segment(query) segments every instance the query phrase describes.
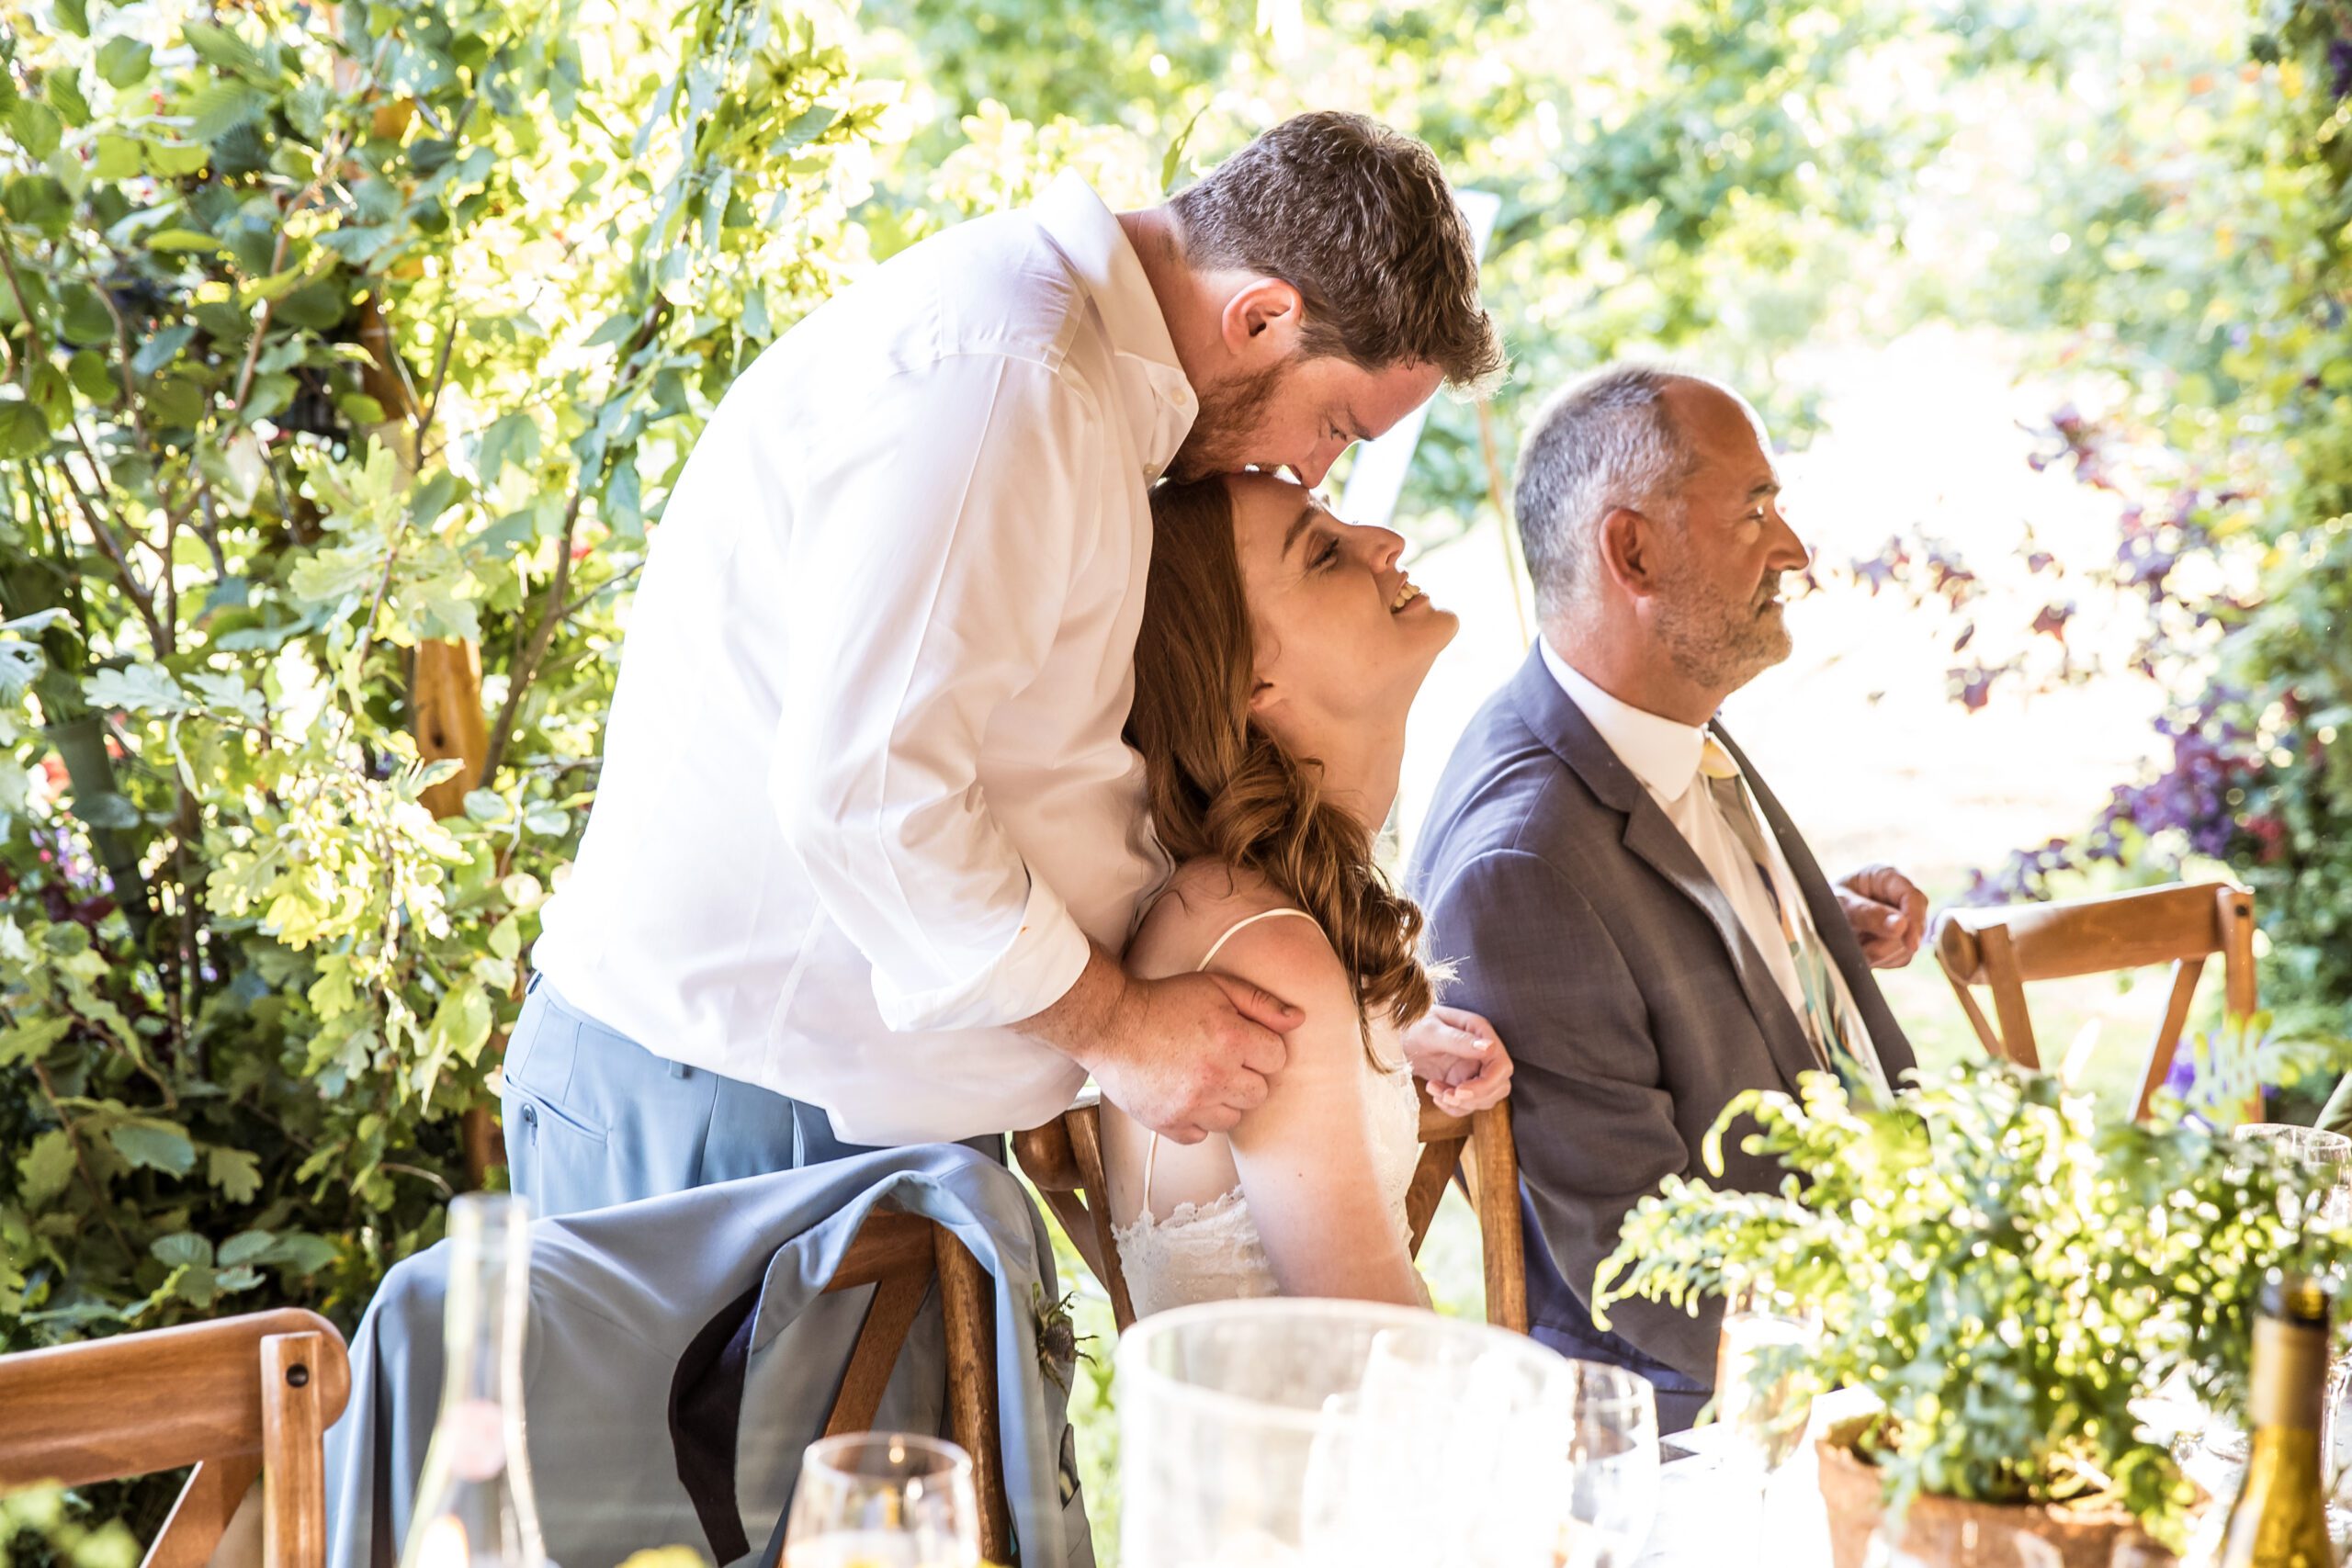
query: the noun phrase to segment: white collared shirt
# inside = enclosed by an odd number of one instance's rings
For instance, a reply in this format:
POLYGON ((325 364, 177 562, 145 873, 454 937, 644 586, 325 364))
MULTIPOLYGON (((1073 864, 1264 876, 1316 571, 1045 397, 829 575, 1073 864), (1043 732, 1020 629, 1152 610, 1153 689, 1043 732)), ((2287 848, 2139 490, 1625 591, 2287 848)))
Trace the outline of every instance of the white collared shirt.
POLYGON ((1707 731, 1633 706, 1610 694, 1567 663, 1544 638, 1540 644, 1545 667, 1617 757, 1638 779, 1688 843, 1725 897, 1800 1019, 1805 1016, 1804 992, 1788 941, 1758 866, 1733 831, 1713 792, 1700 781, 1700 765, 1707 731))
POLYGON ((1168 866, 1148 828, 1142 761, 1122 742, 1151 544, 1147 487, 1172 457, 1198 411, 1145 273, 1110 210, 1077 175, 1064 175, 1034 208, 963 223, 905 252, 796 325, 731 386, 694 450, 665 511, 631 613, 598 795, 576 866, 548 908, 534 960, 569 1003, 661 1055, 824 1106, 844 1141, 873 1144, 944 1140, 1038 1124, 1067 1107, 1085 1072, 1049 1046, 1006 1028, 1060 999, 1085 965, 1089 938, 1117 953, 1168 866))

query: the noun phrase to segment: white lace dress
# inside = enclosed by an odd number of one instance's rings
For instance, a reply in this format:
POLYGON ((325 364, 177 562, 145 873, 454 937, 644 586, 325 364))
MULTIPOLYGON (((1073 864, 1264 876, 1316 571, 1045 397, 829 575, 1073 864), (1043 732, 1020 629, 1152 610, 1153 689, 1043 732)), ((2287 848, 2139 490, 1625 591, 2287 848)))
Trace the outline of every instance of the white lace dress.
MULTIPOLYGON (((1159 1139, 1154 1134, 1147 1149, 1141 1213, 1134 1222, 1112 1232, 1134 1308, 1138 1317, 1175 1306, 1210 1301, 1277 1295, 1280 1292, 1265 1247, 1238 1185, 1207 1202, 1180 1204, 1165 1220, 1153 1217, 1150 1201, 1151 1174, 1159 1139)), ((1399 1237, 1409 1238, 1405 1199, 1419 1159, 1419 1100, 1409 1067, 1384 1073, 1367 1060, 1364 1065, 1374 1168, 1399 1237)), ((1206 970, 1230 938, 1260 920, 1287 916, 1313 919, 1305 910, 1280 908, 1241 920, 1220 936, 1195 969, 1206 970)), ((1374 1046, 1383 1060, 1403 1061, 1393 1032, 1374 1025, 1374 1046)))

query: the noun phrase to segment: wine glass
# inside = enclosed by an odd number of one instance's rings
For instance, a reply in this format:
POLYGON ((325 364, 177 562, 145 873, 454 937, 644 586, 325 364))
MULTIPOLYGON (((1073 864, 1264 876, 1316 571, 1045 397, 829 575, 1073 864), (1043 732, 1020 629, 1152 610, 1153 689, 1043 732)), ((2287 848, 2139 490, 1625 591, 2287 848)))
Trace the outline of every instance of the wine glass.
POLYGON ((1800 1447, 1809 1422, 1814 1390, 1808 1355, 1815 1334, 1811 1323, 1758 1296, 1734 1304, 1724 1317, 1715 1385, 1715 1419, 1724 1427, 1757 1490, 1758 1530, 1764 1526, 1771 1480, 1800 1447))
POLYGON ((782 1568, 978 1568, 980 1559, 978 1503, 971 1458, 958 1446, 934 1438, 899 1433, 854 1433, 820 1439, 807 1448, 788 1514, 782 1568))
POLYGON ((1659 1448, 1654 1391, 1647 1380, 1623 1368, 1585 1360, 1572 1362, 1577 1374, 1568 1464, 1568 1505, 1556 1551, 1557 1568, 1627 1568, 1639 1555, 1650 1529, 1658 1484, 1659 1448))

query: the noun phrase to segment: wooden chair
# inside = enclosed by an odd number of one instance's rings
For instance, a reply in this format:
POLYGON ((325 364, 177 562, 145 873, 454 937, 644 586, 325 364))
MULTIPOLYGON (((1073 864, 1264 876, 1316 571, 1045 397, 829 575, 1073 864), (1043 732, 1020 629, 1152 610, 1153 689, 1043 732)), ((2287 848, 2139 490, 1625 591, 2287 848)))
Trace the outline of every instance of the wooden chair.
POLYGON ((351 1375, 343 1337, 315 1313, 288 1308, 0 1357, 0 1493, 44 1483, 83 1485, 195 1466, 142 1568, 204 1568, 257 1474, 263 1483, 264 1568, 321 1568, 327 1551, 322 1435, 348 1403, 351 1375))
MULTIPOLYGON (((1528 1315, 1516 1157, 1507 1102, 1466 1119, 1448 1115, 1432 1105, 1422 1087, 1419 1134, 1424 1148, 1406 1199, 1412 1252, 1417 1257, 1448 1182, 1461 1173, 1477 1214, 1483 1247, 1487 1321, 1525 1333, 1528 1315)), ((1113 1238, 1100 1135, 1100 1100, 1091 1087, 1080 1102, 1053 1122, 1012 1137, 1016 1157, 1112 1300, 1115 1323, 1122 1332, 1136 1320, 1113 1238)))
POLYGON ((825 1291, 831 1293, 870 1285, 876 1288, 824 1430, 827 1437, 872 1429, 882 1396, 908 1334, 934 1280, 940 1288, 945 1335, 949 1436, 972 1457, 980 1509, 981 1555, 992 1563, 1016 1562, 1000 1449, 993 1333, 993 1287, 983 1266, 946 1228, 915 1214, 879 1211, 870 1213, 825 1291))
POLYGON ((1946 911, 1939 918, 1933 939, 1938 960, 1975 1031, 1991 1054, 2032 1068, 2041 1065, 2025 1000, 2024 983, 2172 963, 2174 981, 2143 1069, 2133 1117, 2144 1120, 2154 1095, 2168 1073, 2207 958, 2222 955, 2227 1017, 2234 1021, 2251 1017, 2256 1007, 2252 893, 2226 883, 2166 886, 2065 902, 1946 911), (1979 984, 1990 990, 1996 1022, 1987 1019, 1970 989, 1979 984))

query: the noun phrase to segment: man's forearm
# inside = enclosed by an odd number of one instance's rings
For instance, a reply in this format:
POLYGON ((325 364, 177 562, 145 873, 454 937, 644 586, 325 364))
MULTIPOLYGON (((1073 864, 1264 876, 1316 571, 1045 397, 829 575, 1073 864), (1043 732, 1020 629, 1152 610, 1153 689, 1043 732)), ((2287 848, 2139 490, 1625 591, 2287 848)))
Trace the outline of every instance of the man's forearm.
POLYGON ((1119 1015, 1126 998, 1129 983, 1119 963, 1098 943, 1090 943, 1090 956, 1079 977, 1057 1002, 1013 1026, 1084 1066, 1090 1066, 1105 1044, 1117 1037, 1119 1015))

